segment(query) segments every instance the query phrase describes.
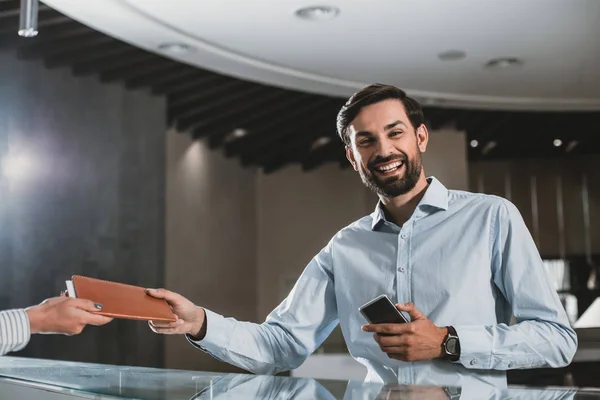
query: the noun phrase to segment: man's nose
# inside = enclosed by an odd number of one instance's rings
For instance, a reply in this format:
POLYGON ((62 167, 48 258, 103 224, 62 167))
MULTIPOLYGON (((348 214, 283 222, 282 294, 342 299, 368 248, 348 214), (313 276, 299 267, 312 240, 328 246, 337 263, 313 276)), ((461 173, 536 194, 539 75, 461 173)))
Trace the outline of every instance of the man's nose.
POLYGON ((381 138, 378 142, 377 149, 377 154, 383 157, 387 157, 390 155, 397 153, 392 141, 388 138, 386 137, 382 139, 381 138))

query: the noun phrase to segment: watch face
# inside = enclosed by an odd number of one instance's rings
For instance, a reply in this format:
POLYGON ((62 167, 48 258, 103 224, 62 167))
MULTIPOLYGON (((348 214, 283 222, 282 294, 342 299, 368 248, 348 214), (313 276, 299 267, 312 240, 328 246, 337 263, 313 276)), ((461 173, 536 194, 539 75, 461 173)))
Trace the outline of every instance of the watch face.
POLYGON ((448 339, 446 343, 446 349, 448 353, 453 355, 457 353, 457 339, 452 337, 448 339))

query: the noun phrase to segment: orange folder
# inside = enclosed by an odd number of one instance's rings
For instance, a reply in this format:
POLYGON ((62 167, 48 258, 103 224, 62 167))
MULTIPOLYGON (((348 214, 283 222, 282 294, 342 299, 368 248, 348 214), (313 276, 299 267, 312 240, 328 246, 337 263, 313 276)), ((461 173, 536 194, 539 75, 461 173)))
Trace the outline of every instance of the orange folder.
POLYGON ((103 305, 103 309, 97 312, 98 314, 115 318, 138 320, 169 321, 169 322, 176 321, 176 317, 168 304, 165 300, 152 297, 145 292, 145 288, 121 283, 74 275, 71 281, 66 281, 68 293, 69 297, 75 297, 89 300, 103 305))

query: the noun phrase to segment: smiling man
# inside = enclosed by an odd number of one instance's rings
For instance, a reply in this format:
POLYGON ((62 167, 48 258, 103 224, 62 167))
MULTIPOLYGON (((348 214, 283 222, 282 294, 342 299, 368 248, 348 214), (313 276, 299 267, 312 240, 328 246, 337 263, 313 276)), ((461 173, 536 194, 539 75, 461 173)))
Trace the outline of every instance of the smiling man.
POLYGON ((505 370, 516 368, 560 367, 569 364, 577 348, 577 340, 556 293, 548 282, 539 253, 515 205, 502 198, 447 189, 436 178, 426 178, 420 156, 426 150, 429 138, 420 105, 396 87, 376 84, 366 87, 351 97, 338 115, 338 132, 346 147, 347 157, 364 182, 380 199, 373 213, 340 230, 308 265, 288 297, 260 324, 240 322, 199 307, 177 294, 163 289, 149 290, 150 294, 168 301, 180 319, 175 323, 149 322, 155 332, 165 334, 186 334, 191 343, 215 357, 256 373, 274 373, 296 368, 318 347, 339 322, 351 355, 368 369, 368 381, 461 385, 465 370, 482 380, 498 385, 506 384, 505 370), (382 293, 398 303, 397 308, 410 316, 410 323, 367 325, 357 309, 382 293), (512 314, 518 323, 509 326, 512 314))

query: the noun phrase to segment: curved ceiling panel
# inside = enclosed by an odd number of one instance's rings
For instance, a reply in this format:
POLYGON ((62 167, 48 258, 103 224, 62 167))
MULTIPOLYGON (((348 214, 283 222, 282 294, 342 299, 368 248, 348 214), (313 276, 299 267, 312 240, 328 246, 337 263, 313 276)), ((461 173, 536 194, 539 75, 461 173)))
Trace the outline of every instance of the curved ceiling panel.
POLYGON ((240 78, 319 94, 347 96, 363 85, 372 82, 392 83, 404 88, 427 105, 479 108, 549 110, 600 110, 600 47, 596 44, 600 33, 600 2, 593 0, 566 2, 559 0, 506 1, 493 3, 474 0, 404 2, 395 0, 373 0, 368 3, 345 0, 338 0, 333 5, 341 10, 335 19, 319 21, 306 20, 296 17, 295 11, 309 4, 294 0, 222 0, 218 1, 108 0, 44 0, 46 4, 96 29, 140 47, 194 65, 240 78), (485 67, 490 60, 503 57, 516 58, 518 62, 507 67, 485 67), (192 51, 175 53, 160 48, 167 43, 181 43, 191 47, 192 51), (442 60, 438 55, 449 50, 464 52, 464 58, 442 60))

